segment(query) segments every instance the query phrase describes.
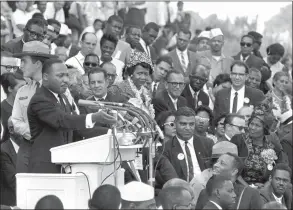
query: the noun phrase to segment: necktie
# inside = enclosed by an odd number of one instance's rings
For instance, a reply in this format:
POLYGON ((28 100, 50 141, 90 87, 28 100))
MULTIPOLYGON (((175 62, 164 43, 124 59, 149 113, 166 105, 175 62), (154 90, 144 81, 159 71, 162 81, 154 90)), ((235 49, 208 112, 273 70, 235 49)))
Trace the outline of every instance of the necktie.
POLYGON ((194 96, 194 107, 197 108, 197 93, 195 91, 194 96))
POLYGON ((41 86, 39 82, 36 82, 36 89, 37 91, 40 87, 41 86))
POLYGON ((152 96, 153 94, 153 98, 155 98, 156 94, 157 87, 157 83, 154 83, 153 92, 152 96))
POLYGON ((181 54, 181 62, 184 73, 186 70, 186 64, 185 59, 182 51, 181 54))
POLYGON ((233 104, 232 113, 236 113, 237 111, 237 106, 238 98, 238 94, 236 91, 235 94, 233 101, 233 104))
POLYGON ((188 173, 187 182, 190 182, 193 178, 194 177, 193 172, 193 165, 190 151, 188 145, 188 141, 185 141, 185 150, 186 154, 187 158, 186 156, 188 163, 188 170, 189 168, 188 172, 190 173, 188 173))
POLYGON ((65 113, 66 111, 66 106, 64 102, 63 98, 61 94, 58 94, 59 101, 62 109, 65 113))

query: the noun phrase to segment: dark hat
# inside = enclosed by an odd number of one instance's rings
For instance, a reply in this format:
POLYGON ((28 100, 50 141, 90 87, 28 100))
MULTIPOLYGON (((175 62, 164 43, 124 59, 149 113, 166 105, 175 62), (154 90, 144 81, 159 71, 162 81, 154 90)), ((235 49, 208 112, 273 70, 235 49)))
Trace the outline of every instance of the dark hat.
POLYGON ((284 48, 281 44, 277 43, 276 43, 274 44, 273 44, 267 47, 266 51, 267 53, 267 55, 280 55, 282 58, 285 52, 285 49, 284 48))
POLYGON ((49 46, 42 42, 38 41, 32 41, 24 43, 23 48, 21 53, 17 53, 12 56, 17 57, 22 57, 27 55, 30 56, 34 56, 48 58, 57 58, 57 56, 50 54, 50 51, 49 46))

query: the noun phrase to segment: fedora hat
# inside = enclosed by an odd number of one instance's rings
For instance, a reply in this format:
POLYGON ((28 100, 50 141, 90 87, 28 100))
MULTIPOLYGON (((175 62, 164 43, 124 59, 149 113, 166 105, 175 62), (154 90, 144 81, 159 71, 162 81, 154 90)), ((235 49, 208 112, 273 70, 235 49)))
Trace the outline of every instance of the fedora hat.
POLYGON ((42 42, 38 41, 32 41, 24 43, 23 48, 21 53, 16 53, 12 56, 15 57, 31 56, 34 56, 48 58, 57 58, 57 56, 50 54, 50 50, 49 46, 42 42))

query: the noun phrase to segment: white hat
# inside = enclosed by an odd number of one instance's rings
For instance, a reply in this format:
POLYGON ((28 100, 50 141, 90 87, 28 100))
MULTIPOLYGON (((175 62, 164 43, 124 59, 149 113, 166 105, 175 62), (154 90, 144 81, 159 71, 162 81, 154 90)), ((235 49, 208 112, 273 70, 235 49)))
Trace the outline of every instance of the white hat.
POLYGON ((209 31, 203 31, 199 34, 198 38, 205 38, 210 39, 211 37, 211 32, 209 31))
POLYGON ((290 110, 282 114, 281 114, 280 118, 280 122, 283 123, 288 119, 291 117, 292 117, 292 109, 290 109, 290 110))
POLYGON ((211 32, 211 39, 212 39, 218 36, 224 36, 220 28, 213 28, 215 29, 211 29, 210 34, 211 32))
POLYGON ((150 199, 154 199, 154 188, 151 186, 141 182, 136 181, 132 181, 132 182, 120 187, 119 188, 121 194, 121 198, 126 201, 138 202, 152 200, 150 199))
POLYGON ((61 22, 60 35, 65 35, 66 36, 72 33, 71 30, 72 29, 69 29, 67 25, 62 23, 61 22))

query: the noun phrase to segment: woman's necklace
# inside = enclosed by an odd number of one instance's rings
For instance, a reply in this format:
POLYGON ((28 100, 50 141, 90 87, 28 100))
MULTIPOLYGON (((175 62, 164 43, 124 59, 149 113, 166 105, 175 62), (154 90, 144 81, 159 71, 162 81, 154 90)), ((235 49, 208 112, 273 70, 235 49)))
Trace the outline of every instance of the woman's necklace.
POLYGON ((273 95, 280 101, 283 101, 284 100, 283 96, 282 98, 279 98, 276 94, 274 90, 272 90, 273 95))

